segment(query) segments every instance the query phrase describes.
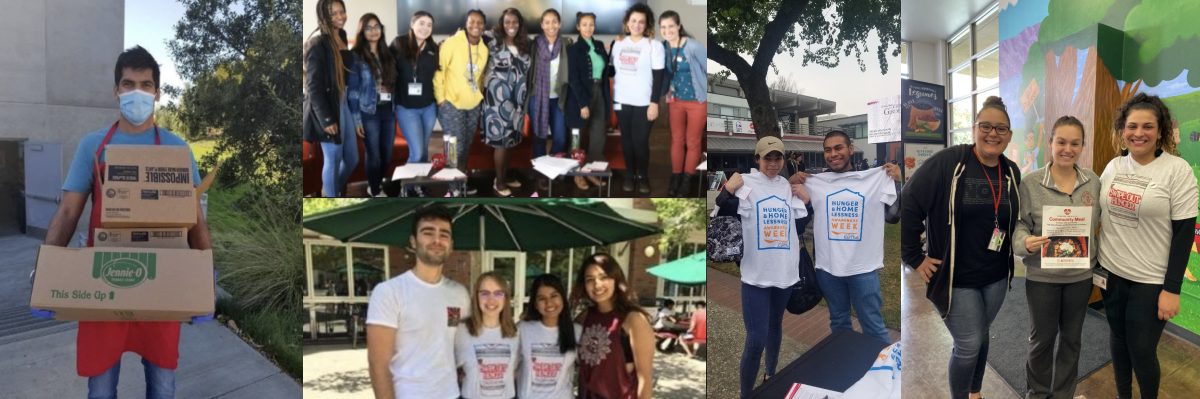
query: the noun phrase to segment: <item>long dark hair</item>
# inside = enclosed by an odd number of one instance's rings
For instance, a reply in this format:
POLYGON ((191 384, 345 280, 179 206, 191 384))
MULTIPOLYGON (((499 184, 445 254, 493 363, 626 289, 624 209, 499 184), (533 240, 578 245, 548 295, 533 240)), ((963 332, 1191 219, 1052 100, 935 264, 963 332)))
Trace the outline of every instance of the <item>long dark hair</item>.
MULTIPOLYGON (((404 57, 410 61, 413 65, 417 64, 420 49, 415 32, 412 27, 418 18, 427 17, 431 20, 431 25, 435 18, 429 13, 425 11, 417 11, 412 17, 410 24, 410 31, 401 39, 405 44, 404 57)), ((437 56, 437 44, 433 39, 432 30, 430 36, 424 40, 425 47, 432 52, 435 57, 437 56)))
POLYGON ((662 13, 659 18, 660 23, 664 20, 669 19, 673 19, 675 23, 679 26, 679 31, 678 36, 681 38, 690 36, 686 31, 683 26, 679 15, 676 11, 669 10, 662 13))
POLYGON ((386 31, 379 19, 374 13, 366 13, 359 21, 355 45, 352 50, 361 60, 369 65, 374 76, 380 76, 384 87, 392 87, 396 79, 395 63, 392 54, 386 47, 385 41, 386 35, 386 31), (365 27, 372 20, 376 21, 380 30, 380 38, 377 43, 376 52, 380 64, 371 61, 375 59, 375 56, 371 54, 369 42, 365 35, 365 27))
MULTIPOLYGON (((332 23, 331 8, 333 3, 340 3, 345 10, 345 3, 341 0, 318 0, 317 9, 318 30, 326 37, 332 49, 333 59, 332 66, 340 72, 348 72, 342 60, 340 50, 346 50, 347 46, 343 41, 337 29, 333 27, 332 23)), ((334 73, 335 79, 335 88, 337 97, 340 98, 345 91, 346 83, 344 73, 334 73)))
POLYGON ((503 46, 503 39, 507 37, 507 33, 504 27, 504 20, 506 15, 513 15, 517 18, 519 26, 518 31, 514 39, 514 44, 518 49, 519 55, 524 55, 528 53, 530 39, 525 24, 522 14, 515 8, 508 8, 503 11, 499 19, 498 23, 494 26, 493 31, 499 41, 499 45, 503 46))
POLYGON ((565 353, 576 349, 577 345, 568 299, 565 287, 560 279, 552 274, 543 274, 535 278, 529 290, 530 304, 526 306, 522 316, 522 320, 534 322, 541 322, 542 316, 536 307, 538 290, 542 287, 548 287, 556 291, 563 300, 563 308, 558 317, 558 344, 560 353, 565 353))
POLYGON ((573 295, 573 301, 577 306, 588 307, 596 305, 586 294, 586 271, 593 265, 601 268, 607 277, 614 280, 613 289, 613 309, 619 317, 623 320, 626 315, 632 312, 640 313, 649 319, 649 315, 637 303, 636 295, 628 289, 628 282, 618 262, 610 255, 606 253, 597 253, 585 258, 578 272, 573 295))

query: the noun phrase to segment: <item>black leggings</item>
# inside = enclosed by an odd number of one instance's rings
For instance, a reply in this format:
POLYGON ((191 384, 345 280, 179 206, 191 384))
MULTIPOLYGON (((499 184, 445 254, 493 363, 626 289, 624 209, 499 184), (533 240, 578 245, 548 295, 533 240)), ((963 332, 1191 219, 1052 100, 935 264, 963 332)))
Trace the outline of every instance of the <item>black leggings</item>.
POLYGON ((1130 281, 1110 272, 1106 289, 1102 290, 1106 316, 1110 327, 1110 351, 1113 359, 1114 373, 1118 396, 1124 398, 1132 398, 1132 374, 1136 374, 1142 398, 1150 399, 1157 398, 1160 382, 1160 367, 1156 349, 1167 321, 1158 319, 1158 298, 1164 287, 1160 284, 1147 284, 1130 281))
POLYGON ((621 104, 621 110, 617 111, 618 121, 622 145, 622 150, 626 165, 627 172, 633 171, 636 176, 648 177, 649 139, 651 123, 647 118, 648 106, 633 106, 626 104, 621 104))

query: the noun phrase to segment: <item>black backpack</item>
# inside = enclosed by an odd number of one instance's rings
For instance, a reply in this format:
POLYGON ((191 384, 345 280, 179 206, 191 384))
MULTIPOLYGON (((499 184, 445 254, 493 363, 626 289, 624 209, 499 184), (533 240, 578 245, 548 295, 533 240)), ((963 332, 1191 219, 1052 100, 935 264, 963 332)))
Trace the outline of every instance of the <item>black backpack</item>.
POLYGON ((814 263, 807 249, 802 246, 799 267, 799 276, 800 280, 792 287, 790 297, 786 308, 788 312, 799 315, 804 313, 810 310, 818 304, 822 300, 823 296, 822 292, 817 282, 814 263))

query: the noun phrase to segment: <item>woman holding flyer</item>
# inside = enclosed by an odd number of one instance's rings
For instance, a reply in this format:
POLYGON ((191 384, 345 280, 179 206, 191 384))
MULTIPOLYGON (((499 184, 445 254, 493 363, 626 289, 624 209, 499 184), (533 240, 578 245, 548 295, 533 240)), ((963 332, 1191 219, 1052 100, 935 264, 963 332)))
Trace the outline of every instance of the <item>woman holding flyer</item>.
POLYGON ((1083 149, 1085 135, 1082 123, 1073 116, 1063 116, 1054 123, 1049 139, 1051 161, 1048 167, 1036 170, 1026 175, 1019 189, 1021 201, 1020 217, 1013 231, 1014 253, 1022 258, 1027 271, 1025 286, 1032 328, 1026 369, 1028 385, 1027 398, 1073 398, 1076 386, 1083 324, 1091 289, 1092 266, 1096 264, 1095 243, 1092 236, 1100 217, 1100 207, 1096 202, 1100 189, 1100 179, 1091 170, 1080 168, 1076 163, 1083 149))
POLYGON ((1156 398, 1160 381, 1160 368, 1156 349, 1167 321, 1178 315, 1180 308, 1180 291, 1190 252, 1197 213, 1198 192, 1197 181, 1188 162, 1177 155, 1176 144, 1171 135, 1172 120, 1169 110, 1157 96, 1150 96, 1142 93, 1124 102, 1114 113, 1114 140, 1121 150, 1121 156, 1113 158, 1106 167, 1101 178, 1100 205, 1103 211, 1100 244, 1104 249, 1099 260, 1100 268, 1097 273, 1108 276, 1102 288, 1106 317, 1110 327, 1110 343, 1117 393, 1122 398, 1132 397, 1132 374, 1136 374, 1142 398, 1156 398))

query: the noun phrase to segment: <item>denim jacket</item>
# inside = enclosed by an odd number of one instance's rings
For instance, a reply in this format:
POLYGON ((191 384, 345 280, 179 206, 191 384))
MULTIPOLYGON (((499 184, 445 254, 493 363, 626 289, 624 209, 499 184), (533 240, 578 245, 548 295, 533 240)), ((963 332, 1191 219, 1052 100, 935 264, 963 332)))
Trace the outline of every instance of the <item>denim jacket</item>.
POLYGON ((347 99, 354 123, 356 128, 362 127, 361 113, 375 114, 376 109, 376 99, 378 95, 377 89, 375 85, 375 80, 371 72, 370 65, 365 61, 355 57, 354 66, 350 74, 347 83, 347 99))

